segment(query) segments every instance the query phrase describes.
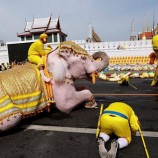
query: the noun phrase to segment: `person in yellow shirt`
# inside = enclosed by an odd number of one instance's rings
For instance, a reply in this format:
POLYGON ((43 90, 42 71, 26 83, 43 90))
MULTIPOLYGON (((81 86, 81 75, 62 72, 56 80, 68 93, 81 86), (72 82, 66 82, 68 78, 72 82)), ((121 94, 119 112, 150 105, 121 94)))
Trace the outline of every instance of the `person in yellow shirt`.
POLYGON ((45 82, 50 82, 50 78, 47 78, 44 74, 44 70, 43 72, 44 66, 44 65, 43 61, 41 57, 49 53, 51 49, 49 48, 45 50, 44 49, 44 44, 47 43, 47 38, 48 38, 47 34, 43 33, 44 34, 41 34, 38 40, 31 44, 31 45, 28 51, 28 59, 31 63, 36 64, 40 71, 41 75, 45 82))
MULTIPOLYGON (((152 46, 156 56, 156 59, 158 59, 158 34, 154 35, 156 36, 153 36, 152 42, 152 46)), ((156 86, 158 83, 158 65, 156 68, 154 77, 152 81, 151 86, 156 86)))
POLYGON ((107 158, 105 157, 111 158, 115 158, 117 153, 117 150, 123 148, 127 146, 131 143, 131 133, 135 134, 139 129, 139 123, 138 118, 135 114, 133 110, 128 104, 121 102, 113 102, 115 103, 111 103, 103 112, 100 119, 100 131, 98 139, 99 145, 99 153, 101 158, 107 158), (119 138, 116 140, 112 140, 111 147, 111 149, 107 152, 106 148, 105 147, 105 143, 111 138, 109 137, 113 134, 115 135, 119 138))

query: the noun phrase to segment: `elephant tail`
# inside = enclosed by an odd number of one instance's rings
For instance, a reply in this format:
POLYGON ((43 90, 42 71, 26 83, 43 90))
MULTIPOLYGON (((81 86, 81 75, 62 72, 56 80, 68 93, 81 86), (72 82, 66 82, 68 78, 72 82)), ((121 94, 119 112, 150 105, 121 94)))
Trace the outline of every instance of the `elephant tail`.
POLYGON ((59 59, 55 61, 55 64, 53 68, 53 77, 55 81, 63 81, 64 80, 66 76, 66 72, 63 62, 59 59))

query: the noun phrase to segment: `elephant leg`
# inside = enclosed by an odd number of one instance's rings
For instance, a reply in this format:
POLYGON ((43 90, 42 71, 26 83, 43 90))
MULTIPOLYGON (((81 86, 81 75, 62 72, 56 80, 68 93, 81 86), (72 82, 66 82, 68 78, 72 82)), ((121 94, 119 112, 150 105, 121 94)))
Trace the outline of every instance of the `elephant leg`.
POLYGON ((97 104, 93 95, 92 96, 87 102, 86 101, 85 108, 94 108, 98 105, 97 104))
MULTIPOLYGON (((59 110, 66 113, 70 113, 74 108, 83 102, 87 101, 91 101, 93 95, 92 94, 89 90, 86 89, 79 91, 74 90, 73 92, 72 90, 70 94, 70 88, 68 93, 68 90, 65 95, 67 97, 63 98, 58 99, 60 98, 57 99, 56 97, 56 105, 59 110)), ((93 105, 96 106, 96 102, 93 102, 93 105)), ((63 95, 64 97, 64 92, 63 95)))
POLYGON ((151 86, 156 86, 158 83, 158 65, 156 68, 154 77, 152 81, 151 86))
MULTIPOLYGON (((90 99, 86 101, 85 108, 94 108, 98 105, 97 104, 93 95, 92 94, 91 98, 88 98, 90 99)), ((89 87, 85 86, 81 86, 79 87, 75 87, 77 91, 85 90, 85 89, 89 90, 89 87)))
POLYGON ((8 130, 12 128, 17 125, 20 121, 22 117, 22 114, 21 113, 18 113, 14 114, 2 120, 0 124, 0 132, 8 130))
POLYGON ((76 104, 79 104, 86 101, 85 107, 88 108, 93 108, 97 106, 97 103, 96 103, 93 95, 87 88, 81 91, 77 92, 76 99, 74 97, 74 100, 76 100, 76 104))
POLYGON ((78 91, 85 90, 85 89, 89 90, 89 87, 87 86, 75 86, 76 91, 78 91))

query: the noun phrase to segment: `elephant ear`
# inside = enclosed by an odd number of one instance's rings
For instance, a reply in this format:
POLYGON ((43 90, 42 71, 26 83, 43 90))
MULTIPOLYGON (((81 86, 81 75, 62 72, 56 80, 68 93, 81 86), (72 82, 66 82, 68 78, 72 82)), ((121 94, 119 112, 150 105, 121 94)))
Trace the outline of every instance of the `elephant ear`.
POLYGON ((54 65, 53 68, 53 77, 55 81, 59 81, 60 82, 64 80, 66 76, 66 71, 65 67, 63 63, 59 58, 58 60, 56 60, 54 65))

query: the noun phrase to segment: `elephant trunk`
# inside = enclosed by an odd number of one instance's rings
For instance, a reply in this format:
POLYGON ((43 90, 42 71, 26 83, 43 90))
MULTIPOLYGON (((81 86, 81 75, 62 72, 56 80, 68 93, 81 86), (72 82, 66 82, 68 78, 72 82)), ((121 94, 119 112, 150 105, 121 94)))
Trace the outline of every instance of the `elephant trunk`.
POLYGON ((102 71, 108 66, 109 62, 109 58, 105 52, 100 51, 98 52, 97 52, 92 55, 94 59, 94 61, 93 62, 95 67, 98 72, 102 71))
POLYGON ((107 67, 109 63, 109 59, 106 53, 104 52, 97 52, 92 55, 94 60, 93 61, 93 66, 95 67, 95 71, 94 71, 90 74, 91 78, 93 84, 95 84, 96 80, 96 77, 98 77, 98 72, 102 71, 107 67))

